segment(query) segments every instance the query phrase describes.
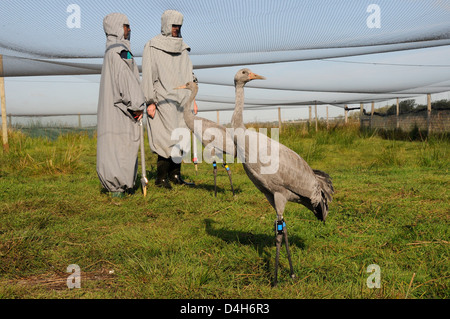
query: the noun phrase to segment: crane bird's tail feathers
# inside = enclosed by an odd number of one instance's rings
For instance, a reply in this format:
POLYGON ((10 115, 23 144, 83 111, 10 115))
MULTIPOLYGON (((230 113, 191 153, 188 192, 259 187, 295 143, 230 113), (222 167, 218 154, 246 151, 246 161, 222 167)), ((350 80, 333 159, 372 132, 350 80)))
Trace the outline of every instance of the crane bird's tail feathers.
POLYGON ((319 220, 325 221, 328 213, 328 203, 332 201, 332 195, 334 192, 334 190, 330 176, 326 173, 322 171, 318 170, 313 170, 313 171, 320 186, 321 190, 321 199, 318 205, 314 209, 314 213, 319 220))

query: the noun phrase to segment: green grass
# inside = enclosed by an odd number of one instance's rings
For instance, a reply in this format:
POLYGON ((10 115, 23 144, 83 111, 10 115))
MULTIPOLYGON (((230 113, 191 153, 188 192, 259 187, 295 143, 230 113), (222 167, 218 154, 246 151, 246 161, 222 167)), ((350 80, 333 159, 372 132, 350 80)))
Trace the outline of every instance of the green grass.
POLYGON ((449 141, 444 138, 431 138, 427 141, 387 140, 374 133, 360 133, 355 126, 315 132, 294 125, 283 128, 279 140, 304 157, 313 168, 324 170, 332 176, 336 191, 326 224, 318 222, 310 211, 298 204, 288 203, 285 213, 288 228, 296 280, 289 279, 289 266, 282 248, 278 287, 272 288, 275 253, 273 225, 275 213, 264 197, 247 178, 241 164, 230 164, 236 193, 233 198, 225 170, 218 167, 218 197, 214 197, 212 165, 201 162, 197 176, 193 164, 183 164, 182 172, 185 177, 196 182, 196 188, 177 186, 170 192, 154 187, 156 156, 147 151, 147 168, 150 179, 149 194, 144 199, 140 189, 123 199, 112 198, 102 192, 96 173, 96 138, 83 133, 66 134, 54 139, 31 137, 15 130, 10 133, 10 152, 0 156, 0 298, 383 298, 449 298, 449 255, 450 177, 449 141), (381 289, 369 289, 365 283, 369 275, 366 271, 369 264, 378 264, 381 270, 381 289), (67 268, 72 263, 81 267, 81 289, 67 289, 67 268))

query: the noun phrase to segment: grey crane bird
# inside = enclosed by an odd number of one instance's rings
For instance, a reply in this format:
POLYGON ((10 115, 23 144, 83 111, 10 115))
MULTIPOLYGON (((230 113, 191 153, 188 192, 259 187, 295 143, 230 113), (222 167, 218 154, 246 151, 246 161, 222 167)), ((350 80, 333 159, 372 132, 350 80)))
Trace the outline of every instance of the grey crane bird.
POLYGON ((249 178, 254 184, 265 196, 276 212, 277 218, 275 222, 276 240, 276 258, 275 263, 274 286, 277 286, 277 275, 281 242, 284 236, 291 277, 295 279, 290 253, 286 225, 283 215, 285 206, 288 201, 302 204, 314 213, 319 220, 325 221, 328 213, 328 203, 331 202, 334 191, 331 179, 328 174, 318 170, 313 170, 298 154, 282 144, 261 133, 246 129, 243 122, 244 96, 244 87, 246 83, 254 79, 266 79, 256 74, 245 68, 238 71, 235 76, 236 105, 232 118, 232 126, 234 130, 234 138, 238 155, 242 157, 243 167, 249 178))
MULTIPOLYGON (((217 196, 216 178, 217 176, 217 164, 215 159, 217 153, 224 154, 228 154, 232 155, 234 159, 236 153, 232 136, 227 131, 225 127, 219 124, 204 118, 194 115, 192 108, 192 103, 198 91, 198 85, 194 82, 189 82, 184 85, 174 89, 187 89, 191 91, 190 97, 184 106, 184 119, 187 126, 197 137, 202 142, 203 146, 211 148, 211 154, 213 157, 213 164, 214 182, 215 196, 217 196), (195 125, 196 121, 200 121, 201 127, 200 131, 195 129, 195 125)), ((227 171, 233 195, 235 195, 230 169, 224 158, 222 165, 227 171)))

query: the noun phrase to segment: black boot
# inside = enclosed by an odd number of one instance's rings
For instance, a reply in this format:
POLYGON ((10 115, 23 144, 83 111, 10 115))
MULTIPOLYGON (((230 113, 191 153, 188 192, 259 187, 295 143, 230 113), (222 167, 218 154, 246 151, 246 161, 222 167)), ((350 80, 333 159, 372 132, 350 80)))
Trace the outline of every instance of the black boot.
POLYGON ((170 163, 173 162, 169 159, 167 159, 158 155, 157 166, 157 176, 155 182, 155 186, 164 188, 168 189, 172 189, 172 187, 168 179, 168 174, 170 167, 170 163))
POLYGON ((182 179, 181 174, 181 163, 176 163, 171 160, 170 161, 169 178, 170 182, 174 183, 174 184, 191 186, 195 186, 195 183, 189 183, 182 179))

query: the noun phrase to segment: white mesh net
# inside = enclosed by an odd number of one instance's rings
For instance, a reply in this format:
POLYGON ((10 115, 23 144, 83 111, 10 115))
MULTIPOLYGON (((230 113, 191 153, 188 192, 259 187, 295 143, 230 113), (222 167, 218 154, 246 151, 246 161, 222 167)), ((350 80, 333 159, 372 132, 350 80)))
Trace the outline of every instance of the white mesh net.
POLYGON ((72 2, 50 0, 32 1, 2 0, 0 44, 0 53, 3 57, 3 77, 100 74, 105 45, 105 37, 102 26, 103 17, 112 12, 122 12, 128 16, 132 28, 131 47, 139 64, 145 42, 160 32, 160 20, 162 12, 167 9, 176 9, 184 14, 183 37, 192 49, 190 54, 200 86, 198 101, 203 102, 201 110, 230 110, 234 108, 233 76, 241 66, 248 66, 255 72, 266 76, 266 81, 252 82, 249 86, 246 102, 246 109, 302 106, 314 103, 335 105, 342 107, 346 104, 401 98, 450 90, 450 64, 448 60, 450 46, 450 1, 436 0, 418 1, 414 0, 344 1, 322 0, 283 0, 224 1, 216 0, 179 1, 164 0, 156 1, 137 0, 100 2, 96 1, 76 0, 72 2))

